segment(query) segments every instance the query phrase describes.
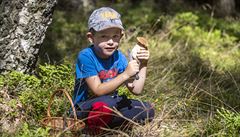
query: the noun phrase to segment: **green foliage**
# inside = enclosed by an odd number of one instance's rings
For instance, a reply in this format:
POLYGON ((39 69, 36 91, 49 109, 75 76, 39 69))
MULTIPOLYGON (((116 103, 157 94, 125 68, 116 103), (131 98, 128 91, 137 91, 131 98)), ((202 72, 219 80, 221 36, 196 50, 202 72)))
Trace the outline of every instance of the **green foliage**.
POLYGON ((129 91, 126 86, 122 86, 118 88, 118 94, 121 95, 125 95, 129 98, 134 98, 134 95, 130 92, 129 91))
POLYGON ((4 85, 4 76, 2 75, 0 75, 0 87, 1 89, 4 85))
POLYGON ((174 20, 176 21, 175 24, 176 22, 176 27, 178 27, 186 25, 198 25, 198 23, 199 17, 191 12, 182 12, 184 13, 180 13, 176 15, 174 20))
POLYGON ((59 88, 59 87, 68 88, 72 88, 74 84, 74 74, 72 72, 71 65, 52 65, 45 64, 44 66, 42 65, 39 66, 39 75, 42 82, 44 86, 59 88))
POLYGON ((236 136, 240 134, 240 115, 239 113, 235 113, 225 109, 220 109, 222 110, 217 110, 217 119, 221 121, 222 124, 224 124, 225 129, 228 135, 231 135, 236 136))
POLYGON ((62 65, 64 64, 53 66, 55 65, 44 64, 46 65, 41 65, 40 64, 38 73, 39 77, 37 77, 34 75, 24 74, 20 72, 14 71, 11 72, 0 76, 0 87, 4 86, 8 87, 9 91, 18 91, 16 92, 27 90, 33 90, 38 89, 42 87, 48 87, 57 88, 61 87, 66 88, 72 88, 74 84, 74 75, 72 72, 71 66, 69 65, 62 65))
POLYGON ((172 28, 173 29, 174 29, 173 33, 172 33, 174 37, 179 38, 177 39, 182 39, 188 42, 194 46, 206 46, 210 48, 217 48, 224 49, 229 46, 232 47, 234 46, 236 39, 236 37, 226 34, 222 34, 221 30, 217 29, 215 29, 207 31, 199 25, 199 18, 196 14, 189 12, 185 13, 178 14, 176 15, 174 21, 172 28))
MULTIPOLYGON (((30 88, 19 93, 19 98, 22 103, 26 108, 26 114, 36 119, 40 119, 46 115, 46 110, 50 97, 54 90, 58 89, 59 88, 72 89, 72 88, 74 84, 74 76, 71 69, 70 65, 63 65, 65 64, 53 66, 55 65, 53 65, 45 64, 45 66, 41 65, 39 67, 39 73, 38 71, 39 78, 39 82, 41 79, 41 86, 38 86, 38 88, 30 88)), ((66 107, 66 102, 67 101, 62 98, 56 98, 54 104, 53 103, 52 115, 61 115, 59 114, 65 111, 69 108, 68 104, 66 107)))
POLYGON ((15 136, 18 137, 46 137, 50 136, 49 131, 51 129, 47 128, 46 129, 41 127, 30 126, 29 124, 25 123, 24 123, 22 127, 22 130, 21 128, 19 132, 21 132, 15 136))
POLYGON ((235 36, 225 33, 220 29, 214 28, 214 26, 208 30, 207 30, 200 25, 199 24, 205 21, 199 21, 200 19, 197 14, 195 14, 191 12, 187 12, 185 13, 181 13, 176 15, 173 20, 169 25, 170 30, 172 31, 171 35, 174 41, 179 41, 179 40, 186 44, 190 48, 193 53, 199 55, 202 59, 206 61, 210 61, 210 65, 211 65, 213 69, 219 69, 220 71, 224 70, 228 70, 235 69, 239 62, 238 59, 240 57, 240 53, 237 47, 236 48, 237 43, 236 42, 237 38, 235 36))
POLYGON ((0 103, 1 101, 0 105, 3 104, 5 104, 1 106, 7 105, 5 106, 7 106, 7 110, 4 106, 3 108, 2 106, 3 110, 1 110, 0 118, 3 117, 3 119, 6 119, 10 117, 12 119, 18 118, 21 114, 21 111, 19 111, 19 101, 16 99, 8 99, 2 98, 0 95, 0 103))
POLYGON ((153 10, 150 8, 146 6, 145 6, 141 8, 139 12, 139 9, 135 9, 129 10, 125 13, 125 18, 123 18, 123 22, 127 24, 129 24, 132 26, 128 26, 129 28, 134 27, 134 28, 139 27, 143 29, 144 28, 150 28, 153 22, 156 18, 156 15, 151 13, 153 13, 153 10), (135 16, 140 13, 144 16, 135 16))
POLYGON ((217 113, 215 119, 214 119, 208 124, 207 128, 207 132, 204 134, 210 135, 217 134, 218 136, 225 137, 231 136, 236 137, 240 134, 240 114, 235 112, 233 112, 223 108, 219 109, 218 108, 217 113))
MULTIPOLYGON (((19 99, 23 105, 25 109, 26 114, 31 117, 35 119, 40 119, 46 115, 46 109, 52 92, 58 88, 72 89, 74 84, 74 75, 70 66, 71 65, 58 65, 54 66, 54 65, 45 64, 45 66, 41 65, 39 67, 38 73, 39 77, 32 75, 24 74, 20 72, 13 71, 0 77, 0 81, 1 85, 8 88, 8 92, 13 94, 17 94, 19 99)), ((62 98, 56 98, 53 107, 52 115, 57 115, 67 110, 70 106, 66 105, 66 100, 62 98)), ((13 99, 7 102, 9 106, 16 109, 17 105, 16 103, 16 99, 13 99)), ((12 112, 7 115, 17 115, 17 113, 12 113, 12 112)))
POLYGON ((3 81, 2 83, 8 87, 10 91, 20 91, 30 89, 35 89, 39 87, 41 82, 38 78, 32 75, 24 74, 20 72, 14 71, 13 71, 9 73, 4 76, 4 78, 0 78, 4 80, 3 81))
POLYGON ((46 113, 46 110, 51 93, 51 91, 42 89, 38 89, 33 91, 31 90, 27 90, 20 92, 19 98, 23 105, 24 105, 26 114, 30 116, 35 119, 39 119, 43 117, 46 113))
POLYGON ((240 22, 236 20, 230 19, 232 20, 223 19, 219 18, 215 18, 205 13, 201 12, 196 12, 196 13, 199 18, 199 25, 203 28, 207 30, 214 29, 220 30, 225 34, 231 35, 235 37, 239 40, 240 32, 240 22))

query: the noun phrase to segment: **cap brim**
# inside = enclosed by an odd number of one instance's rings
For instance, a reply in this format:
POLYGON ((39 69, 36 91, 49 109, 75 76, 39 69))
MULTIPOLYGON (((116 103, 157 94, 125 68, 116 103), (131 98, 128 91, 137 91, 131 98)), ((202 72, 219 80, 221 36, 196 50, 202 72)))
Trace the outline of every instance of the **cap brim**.
POLYGON ((124 30, 124 29, 121 25, 117 25, 113 24, 115 25, 111 24, 113 25, 102 26, 101 28, 99 27, 94 27, 92 28, 96 31, 100 31, 105 30, 111 28, 118 28, 122 30, 124 30))

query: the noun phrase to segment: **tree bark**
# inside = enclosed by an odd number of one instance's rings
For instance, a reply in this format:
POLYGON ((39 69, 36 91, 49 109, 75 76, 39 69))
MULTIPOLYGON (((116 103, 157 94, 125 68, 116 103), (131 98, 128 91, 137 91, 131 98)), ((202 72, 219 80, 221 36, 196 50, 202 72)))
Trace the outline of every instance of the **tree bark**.
POLYGON ((236 11, 236 7, 235 0, 216 0, 214 1, 215 5, 216 15, 219 16, 223 17, 230 16, 234 15, 236 11))
POLYGON ((39 50, 45 36, 45 33, 52 20, 53 9, 56 4, 56 0, 0 0, 0 72, 1 74, 10 70, 14 70, 26 73, 30 73, 34 70, 38 57, 39 50))

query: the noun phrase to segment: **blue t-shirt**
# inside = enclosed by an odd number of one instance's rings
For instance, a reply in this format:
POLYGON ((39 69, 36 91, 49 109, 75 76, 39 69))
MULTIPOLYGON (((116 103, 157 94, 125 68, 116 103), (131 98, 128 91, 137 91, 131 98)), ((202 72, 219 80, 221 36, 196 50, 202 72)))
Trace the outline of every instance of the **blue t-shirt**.
POLYGON ((85 78, 93 76, 98 75, 101 81, 102 82, 106 82, 116 77, 117 75, 121 73, 126 69, 128 62, 126 58, 122 52, 118 50, 115 51, 112 56, 111 56, 107 59, 102 59, 97 56, 93 49, 93 45, 79 52, 77 59, 76 66, 76 77, 74 90, 74 94, 73 98, 74 104, 76 104, 82 101, 85 101, 88 97, 88 88, 87 83, 86 83, 84 78, 85 78))

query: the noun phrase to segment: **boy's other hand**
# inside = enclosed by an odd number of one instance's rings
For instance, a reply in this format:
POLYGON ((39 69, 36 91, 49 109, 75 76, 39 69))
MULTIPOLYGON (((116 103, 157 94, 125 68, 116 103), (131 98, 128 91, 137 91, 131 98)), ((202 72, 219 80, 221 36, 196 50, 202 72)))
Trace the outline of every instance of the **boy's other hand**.
POLYGON ((133 60, 129 62, 127 67, 125 71, 128 76, 131 77, 138 73, 139 71, 139 63, 135 60, 133 60))
POLYGON ((137 53, 137 58, 139 61, 141 65, 142 66, 146 66, 150 56, 150 53, 148 49, 141 47, 139 51, 137 53))

